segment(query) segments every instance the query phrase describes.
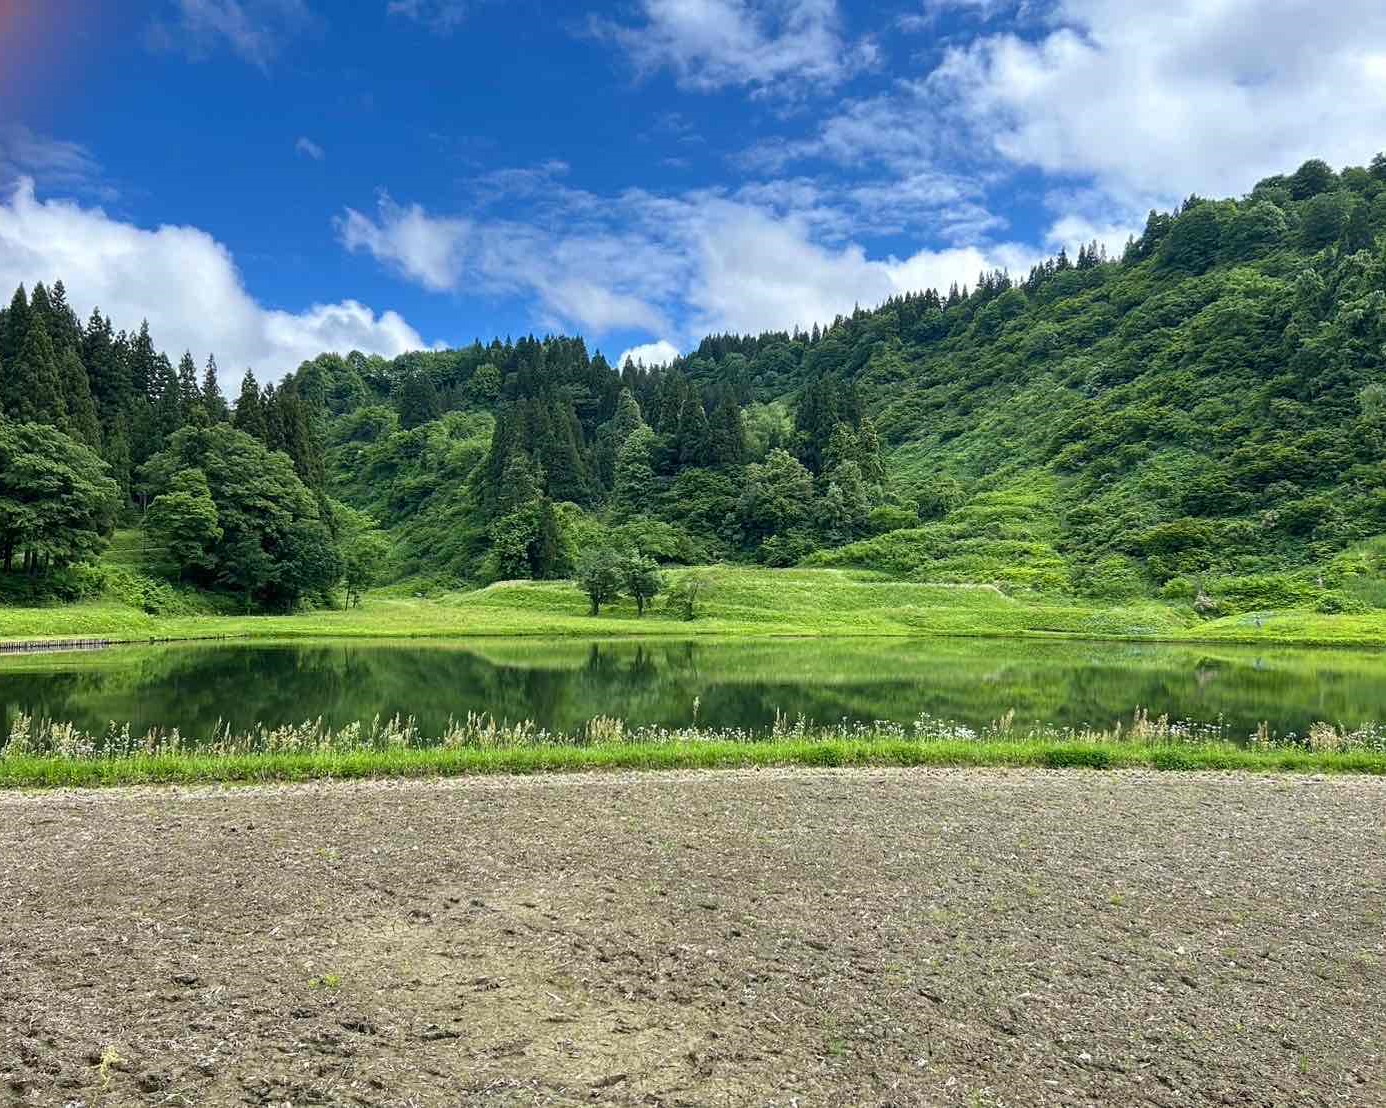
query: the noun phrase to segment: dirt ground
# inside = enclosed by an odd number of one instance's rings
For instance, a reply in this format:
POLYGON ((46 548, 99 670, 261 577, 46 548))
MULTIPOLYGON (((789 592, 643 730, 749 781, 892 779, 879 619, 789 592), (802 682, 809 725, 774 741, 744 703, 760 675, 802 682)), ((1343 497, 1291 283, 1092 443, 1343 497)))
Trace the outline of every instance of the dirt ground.
POLYGON ((774 771, 0 796, 0 1105, 1069 1105, 1386 1105, 1386 780, 1241 776, 963 771, 774 771))

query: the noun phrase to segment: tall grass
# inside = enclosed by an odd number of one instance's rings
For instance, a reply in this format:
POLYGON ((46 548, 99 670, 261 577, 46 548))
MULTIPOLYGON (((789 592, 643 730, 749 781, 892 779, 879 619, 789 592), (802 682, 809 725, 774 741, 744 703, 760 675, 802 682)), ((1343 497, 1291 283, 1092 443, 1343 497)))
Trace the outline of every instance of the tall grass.
POLYGON ((0 753, 0 787, 83 786, 146 782, 256 781, 542 772, 585 769, 704 768, 786 765, 920 765, 1273 770, 1386 773, 1386 728, 1374 726, 1348 731, 1317 723, 1306 736, 1277 736, 1264 726, 1242 744, 1234 743, 1224 724, 1159 719, 1137 710, 1130 724, 1104 730, 1017 723, 1011 713, 980 729, 923 715, 907 726, 888 722, 817 725, 803 718, 780 717, 768 730, 632 727, 617 718, 597 717, 572 733, 551 732, 530 721, 511 723, 476 714, 450 722, 439 736, 424 735, 413 719, 395 717, 332 727, 320 719, 279 727, 260 726, 242 731, 220 726, 210 737, 193 741, 175 729, 152 729, 137 737, 127 725, 112 725, 98 736, 68 723, 18 716, 0 753))

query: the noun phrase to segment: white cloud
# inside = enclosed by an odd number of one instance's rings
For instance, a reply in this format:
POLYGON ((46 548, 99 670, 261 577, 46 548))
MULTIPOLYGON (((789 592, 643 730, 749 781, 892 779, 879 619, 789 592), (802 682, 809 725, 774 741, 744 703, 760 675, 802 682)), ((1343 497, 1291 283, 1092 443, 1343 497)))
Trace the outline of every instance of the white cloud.
POLYGON ((857 243, 828 248, 814 240, 805 224, 792 216, 780 218, 736 203, 711 203, 692 217, 696 247, 687 293, 689 338, 708 332, 731 331, 745 333, 830 322, 836 315, 849 313, 855 305, 874 306, 892 295, 929 288, 947 289, 953 282, 971 285, 983 270, 1004 269, 1024 273, 1040 252, 1014 244, 921 250, 905 258, 871 256, 857 243))
POLYGON ((459 218, 440 218, 431 216, 418 204, 402 208, 383 192, 379 200, 380 218, 378 223, 355 209, 348 209, 337 225, 342 243, 352 252, 365 251, 431 291, 441 291, 455 287, 461 277, 464 247, 471 229, 469 221, 459 218))
POLYGON ((1363 161, 1382 145, 1381 119, 1386 116, 1386 7, 1377 0, 1349 0, 1328 6, 1315 0, 1176 0, 1156 5, 1136 5, 1123 0, 1058 0, 1050 16, 1051 31, 1035 42, 1009 34, 992 35, 951 51, 929 81, 930 89, 972 125, 972 133, 1007 161, 1053 173, 1092 175, 1109 194, 1135 209, 1152 201, 1168 202, 1193 192, 1223 196, 1245 191, 1262 176, 1290 170, 1311 156, 1338 163, 1363 161))
POLYGON ((705 92, 734 86, 777 92, 832 88, 876 60, 876 50, 870 42, 848 43, 843 35, 837 0, 640 0, 643 21, 635 26, 596 19, 591 27, 601 37, 611 40, 627 54, 639 77, 668 68, 682 88, 705 92))
POLYGON ((1189 194, 1238 196, 1266 175, 1291 171, 1309 157, 1322 157, 1337 165, 1363 163, 1386 143, 1379 121, 1386 116, 1386 7, 1377 0, 1350 0, 1328 7, 1311 0, 1176 0, 1155 6, 1117 0, 924 0, 917 20, 932 25, 945 9, 983 17, 1010 16, 1009 30, 997 33, 993 22, 964 44, 950 47, 934 70, 866 98, 845 101, 806 136, 762 141, 740 156, 743 167, 779 173, 793 163, 828 162, 866 180, 858 189, 857 232, 889 231, 888 214, 903 213, 905 231, 929 221, 936 234, 963 246, 1000 230, 985 203, 985 193, 1021 167, 1046 174, 1045 204, 1057 219, 1045 243, 1073 248, 1083 235, 1118 249, 1151 207, 1170 207, 1189 194), (929 196, 962 181, 949 232, 929 196), (911 211, 912 195, 925 198, 920 211, 911 211))
POLYGON ((296 140, 295 147, 296 152, 315 161, 322 161, 326 156, 323 148, 317 143, 305 136, 301 136, 296 140))
POLYGON ((1055 253, 1062 249, 1066 250, 1071 257, 1075 257, 1079 248, 1095 241, 1106 250, 1109 257, 1120 258, 1129 239, 1143 234, 1143 225, 1135 223, 1116 223, 1090 219, 1080 214, 1070 213, 1057 220, 1047 232, 1046 241, 1055 253))
MULTIPOLYGON (((708 332, 806 328, 852 310, 854 304, 873 305, 898 292, 974 281, 982 269, 1027 269, 1039 252, 1012 245, 924 250, 905 258, 873 256, 845 235, 859 201, 826 193, 803 182, 781 182, 728 195, 708 190, 669 197, 634 191, 607 198, 551 186, 529 221, 435 215, 416 205, 404 207, 384 196, 376 218, 349 209, 338 227, 347 248, 366 251, 425 287, 435 290, 529 296, 543 325, 606 334, 620 330, 640 330, 686 346, 708 332)), ((953 194, 944 188, 937 197, 944 201, 953 194)))
POLYGON ((951 248, 937 251, 925 250, 901 261, 892 260, 888 268, 896 292, 912 292, 932 288, 945 291, 955 282, 960 286, 973 287, 981 273, 1004 270, 1019 278, 1025 277, 1032 266, 1045 259, 1045 251, 1015 243, 1006 243, 984 248, 972 246, 951 248))
POLYGON ((649 368, 667 365, 680 356, 681 352, 677 346, 666 340, 660 340, 655 342, 636 346, 625 350, 613 364, 618 370, 625 366, 627 360, 649 368))
POLYGON ((390 0, 387 6, 388 13, 418 22, 436 33, 447 34, 455 30, 465 22, 470 6, 469 0, 390 0))
POLYGON ((156 20, 147 27, 146 40, 151 49, 181 52, 192 60, 203 60, 218 49, 228 47, 246 61, 265 71, 290 39, 312 23, 312 16, 304 0, 170 0, 171 14, 169 18, 156 20))
POLYGON ((616 231, 605 225, 583 226, 578 216, 585 194, 562 190, 564 232, 551 231, 540 223, 433 215, 418 205, 401 206, 382 193, 376 218, 349 208, 337 224, 341 241, 349 250, 367 252, 428 290, 492 294, 537 293, 544 322, 576 324, 604 333, 625 328, 664 329, 668 322, 654 303, 668 288, 667 266, 649 241, 637 233, 616 231))
POLYGON ((155 342, 175 359, 188 348, 200 359, 214 352, 223 371, 223 385, 232 388, 249 365, 265 380, 276 379, 319 352, 358 350, 392 356, 426 345, 416 331, 393 310, 378 314, 354 300, 316 305, 298 314, 264 307, 249 294, 227 248, 199 228, 164 225, 152 231, 113 219, 102 210, 70 201, 37 199, 32 181, 23 179, 0 205, 0 289, 62 278, 74 308, 84 315, 98 304, 118 328, 133 329, 147 316, 155 342))

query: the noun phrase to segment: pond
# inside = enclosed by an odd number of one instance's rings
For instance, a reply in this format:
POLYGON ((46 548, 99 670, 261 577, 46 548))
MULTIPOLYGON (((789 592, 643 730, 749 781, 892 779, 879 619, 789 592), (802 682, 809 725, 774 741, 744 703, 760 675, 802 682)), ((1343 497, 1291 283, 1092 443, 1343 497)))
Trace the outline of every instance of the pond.
POLYGON ((559 641, 513 639, 457 642, 314 641, 287 643, 198 643, 113 648, 95 652, 0 657, 0 738, 17 713, 75 723, 88 731, 103 732, 108 721, 129 722, 137 734, 152 726, 179 728, 186 737, 208 736, 220 721, 238 729, 322 718, 333 725, 397 714, 415 717, 425 734, 439 734, 448 720, 475 712, 570 732, 596 716, 619 717, 633 724, 766 728, 778 713, 819 722, 888 720, 906 723, 923 713, 977 727, 1014 710, 1017 722, 1110 727, 1143 706, 1153 715, 1208 722, 1224 719, 1233 738, 1244 738, 1265 719, 1278 734, 1302 733, 1318 719, 1349 727, 1386 720, 1386 654, 1380 651, 1294 650, 1144 644, 943 639, 921 640, 559 641))

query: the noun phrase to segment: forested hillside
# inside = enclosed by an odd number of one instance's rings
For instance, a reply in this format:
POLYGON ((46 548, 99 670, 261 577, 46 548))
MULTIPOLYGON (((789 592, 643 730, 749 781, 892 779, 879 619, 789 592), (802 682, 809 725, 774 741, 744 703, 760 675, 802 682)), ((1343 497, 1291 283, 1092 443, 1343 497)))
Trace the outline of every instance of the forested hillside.
POLYGON ((7 576, 40 579, 94 556, 119 515, 146 527, 147 569, 170 579, 276 609, 399 578, 446 585, 567 576, 584 549, 630 547, 663 562, 748 561, 870 568, 921 580, 1116 598, 1157 594, 1208 613, 1274 606, 1343 610, 1386 604, 1386 157, 1336 172, 1319 161, 1262 182, 1243 200, 1188 200, 1177 213, 1155 213, 1118 259, 1093 245, 1019 275, 984 273, 973 288, 915 293, 804 332, 713 336, 670 367, 612 366, 575 338, 527 338, 393 359, 324 353, 272 388, 249 376, 230 408, 216 387, 215 365, 157 355, 148 331, 117 335, 97 311, 81 326, 59 284, 20 292, 0 318, 0 534, 7 576))

